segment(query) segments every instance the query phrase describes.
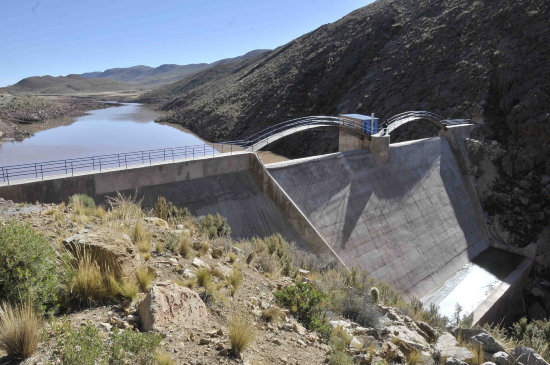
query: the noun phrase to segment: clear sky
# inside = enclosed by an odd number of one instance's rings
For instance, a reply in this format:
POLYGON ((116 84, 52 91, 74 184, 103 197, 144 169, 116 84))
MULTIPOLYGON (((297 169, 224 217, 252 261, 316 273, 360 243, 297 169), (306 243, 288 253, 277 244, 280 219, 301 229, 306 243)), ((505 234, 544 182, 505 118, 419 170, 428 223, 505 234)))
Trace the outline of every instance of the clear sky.
POLYGON ((132 0, 0 0, 0 86, 12 84, 25 77, 50 74, 54 76, 93 71, 102 71, 108 68, 141 65, 157 66, 167 63, 183 64, 209 62, 224 58, 237 56, 254 49, 277 47, 324 24, 335 21, 354 10, 368 4, 371 0, 132 0))

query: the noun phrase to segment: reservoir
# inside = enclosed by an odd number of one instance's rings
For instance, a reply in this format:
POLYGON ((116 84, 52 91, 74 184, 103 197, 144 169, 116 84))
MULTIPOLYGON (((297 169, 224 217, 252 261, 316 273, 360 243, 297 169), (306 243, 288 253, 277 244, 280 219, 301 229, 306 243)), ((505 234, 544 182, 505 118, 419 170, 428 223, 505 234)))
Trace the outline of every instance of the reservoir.
POLYGON ((86 115, 75 119, 73 123, 37 132, 32 136, 20 142, 4 142, 0 144, 0 166, 14 165, 74 158, 123 153, 147 150, 197 145, 203 145, 204 141, 189 132, 172 126, 155 123, 154 120, 159 114, 147 106, 133 103, 127 103, 120 106, 91 111, 86 115))

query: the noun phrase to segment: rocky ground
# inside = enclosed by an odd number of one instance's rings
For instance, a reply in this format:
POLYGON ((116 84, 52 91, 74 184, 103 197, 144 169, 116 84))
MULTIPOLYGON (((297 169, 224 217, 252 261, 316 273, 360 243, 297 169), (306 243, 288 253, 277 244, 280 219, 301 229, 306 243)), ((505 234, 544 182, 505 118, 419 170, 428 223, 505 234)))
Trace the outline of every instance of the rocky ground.
POLYGON ((26 126, 32 124, 36 130, 36 125, 43 124, 49 121, 64 118, 70 118, 83 115, 90 110, 106 108, 106 104, 95 99, 91 98, 63 97, 54 97, 23 95, 15 95, 4 93, 0 93, 0 140, 10 138, 17 140, 21 140, 28 137, 31 133, 26 126))
MULTIPOLYGON (((89 303, 83 306, 64 308, 45 324, 45 334, 37 350, 24 364, 88 364, 84 360, 85 338, 80 338, 77 346, 81 359, 75 362, 69 362, 69 350, 59 329, 62 322, 76 329, 98 328, 99 339, 111 338, 118 327, 140 333, 148 331, 162 335, 160 347, 175 364, 323 364, 466 364, 548 364, 541 357, 492 331, 479 328, 444 326, 441 320, 425 323, 422 318, 439 318, 410 310, 408 305, 400 304, 383 291, 377 304, 372 304, 371 326, 361 325, 333 312, 328 319, 329 331, 310 330, 293 307, 285 308, 276 296, 282 289, 304 284, 319 288, 337 284, 337 270, 317 271, 308 266, 310 270, 297 266, 287 277, 276 256, 279 248, 270 256, 249 241, 236 242, 227 237, 207 239, 195 221, 187 218, 180 222, 158 218, 154 211, 143 213, 127 208, 85 210, 65 205, 25 205, 0 201, 0 221, 2 226, 14 219, 27 223, 46 236, 60 256, 67 250, 74 253, 76 249, 90 250, 98 260, 108 260, 128 279, 143 267, 152 275, 151 282, 131 299, 89 303), (244 319, 250 327, 245 331, 254 333, 250 345, 237 358, 231 351, 231 327, 235 317, 244 319), (145 250, 135 237, 138 224, 142 236, 147 237, 145 250), (175 248, 174 240, 189 242, 188 250, 175 248), (204 284, 206 272, 211 283, 204 284)), ((352 272, 349 281, 350 290, 358 286, 357 272, 352 272)), ((296 256, 292 262, 307 265, 296 256)), ((0 363, 7 363, 10 359, 3 357, 0 363)))

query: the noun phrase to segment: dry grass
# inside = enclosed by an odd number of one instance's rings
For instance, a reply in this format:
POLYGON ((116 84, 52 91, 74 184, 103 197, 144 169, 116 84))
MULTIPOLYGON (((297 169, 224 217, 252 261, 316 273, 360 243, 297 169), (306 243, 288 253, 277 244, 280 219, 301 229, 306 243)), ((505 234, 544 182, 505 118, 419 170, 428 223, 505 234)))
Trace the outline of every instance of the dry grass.
POLYGON ((237 257, 235 253, 231 252, 228 254, 228 258, 230 263, 234 263, 236 261, 237 257))
POLYGON ((4 350, 9 356, 20 359, 24 359, 32 355, 35 351, 41 338, 43 321, 39 314, 33 309, 31 304, 28 303, 15 307, 5 302, 0 308, 0 349, 4 350))
POLYGON ((118 283, 118 290, 121 295, 125 298, 132 300, 139 294, 140 287, 138 283, 136 281, 127 279, 123 279, 122 281, 118 283))
POLYGON ((155 354, 155 358, 154 356, 157 365, 174 365, 174 362, 169 354, 165 351, 159 351, 155 354))
POLYGON ((210 249, 210 244, 208 240, 204 240, 201 244, 201 249, 200 247, 199 254, 200 256, 204 255, 208 253, 210 249))
POLYGON ((155 244, 155 250, 158 254, 162 254, 165 250, 165 246, 163 242, 157 241, 155 244))
POLYGON ((242 278, 242 274, 240 270, 236 268, 234 268, 228 278, 227 277, 227 282, 231 287, 230 293, 233 297, 236 293, 241 284, 242 278))
POLYGON ((421 356, 419 352, 417 351, 413 351, 407 355, 407 364, 410 365, 416 365, 421 363, 421 356))
POLYGON ((229 337, 231 345, 231 349, 234 356, 239 357, 244 350, 250 345, 255 336, 255 329, 252 323, 245 315, 239 314, 234 314, 231 318, 229 325, 229 337))
POLYGON ((187 259, 189 259, 191 255, 191 238, 184 236, 182 236, 179 243, 178 250, 181 256, 187 259))
POLYGON ((78 251, 77 255, 74 255, 76 274, 69 290, 69 300, 81 305, 85 304, 89 305, 95 303, 109 301, 121 293, 119 280, 118 279, 117 271, 113 269, 114 265, 109 265, 108 258, 102 257, 99 253, 99 257, 96 256, 97 252, 94 252, 88 249, 83 249, 78 251))
POLYGON ((275 322, 283 320, 286 317, 284 313, 279 307, 275 306, 271 306, 270 308, 263 310, 261 318, 263 319, 267 322, 275 322))
POLYGON ((107 198, 110 210, 106 217, 107 221, 119 221, 128 224, 132 223, 143 218, 144 214, 141 208, 142 200, 138 200, 136 196, 125 196, 119 193, 118 192, 116 197, 109 197, 107 198))
POLYGON ((138 245, 140 242, 145 241, 150 242, 151 236, 151 234, 144 228, 141 220, 138 220, 135 225, 131 235, 132 240, 134 244, 138 245))
POLYGON ((202 287, 206 288, 211 286, 212 276, 209 270, 205 268, 200 268, 197 272, 196 274, 197 284, 202 287))
POLYGON ((145 291, 149 290, 152 286, 152 282, 155 280, 155 276, 154 272, 150 268, 146 266, 143 266, 135 270, 135 277, 138 283, 141 290, 145 291))

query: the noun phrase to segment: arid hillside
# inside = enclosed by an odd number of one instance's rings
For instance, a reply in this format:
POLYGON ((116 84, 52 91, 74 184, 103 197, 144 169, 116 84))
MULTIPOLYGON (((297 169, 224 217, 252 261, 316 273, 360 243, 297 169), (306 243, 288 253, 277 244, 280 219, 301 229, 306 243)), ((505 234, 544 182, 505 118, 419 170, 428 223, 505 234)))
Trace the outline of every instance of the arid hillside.
MULTIPOLYGON (((550 21, 550 5, 547 1, 507 0, 492 2, 457 0, 426 0, 411 2, 380 0, 354 12, 334 23, 325 25, 269 53, 238 64, 224 65, 197 74, 143 97, 147 101, 166 101, 162 108, 172 113, 163 120, 181 124, 211 141, 240 139, 269 125, 294 117, 316 114, 334 115, 345 112, 374 113, 383 118, 408 110, 429 110, 450 118, 469 118, 483 126, 476 135, 484 151, 495 145, 499 152, 491 157, 491 167, 472 172, 477 179, 488 172, 482 182, 491 192, 484 197, 484 206, 491 216, 500 216, 495 227, 502 239, 525 245, 535 241, 550 216, 550 128, 548 106, 550 102, 550 21)), ((291 138, 275 147, 289 155, 301 155, 334 150, 336 143, 334 132, 321 132, 306 138, 291 138)))

